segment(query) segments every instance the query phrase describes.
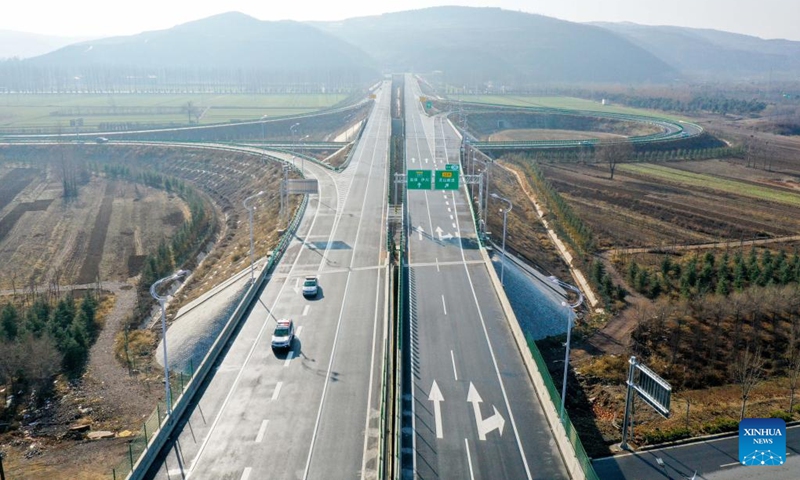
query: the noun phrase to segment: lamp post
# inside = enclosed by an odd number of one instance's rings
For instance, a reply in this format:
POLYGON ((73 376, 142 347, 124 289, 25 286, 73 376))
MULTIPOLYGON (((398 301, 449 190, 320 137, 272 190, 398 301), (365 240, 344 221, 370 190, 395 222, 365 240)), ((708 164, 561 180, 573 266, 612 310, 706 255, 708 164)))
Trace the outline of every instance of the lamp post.
POLYGON ((150 292, 151 296, 159 302, 161 309, 162 338, 164 359, 165 381, 165 389, 167 409, 167 415, 171 415, 172 408, 171 401, 171 392, 169 380, 169 370, 167 352, 166 319, 165 304, 168 296, 161 297, 157 294, 157 290, 160 285, 165 282, 170 282, 182 277, 188 272, 185 270, 179 270, 170 276, 159 279, 151 285, 150 292))
POLYGON ((250 250, 249 254, 250 258, 250 269, 251 273, 250 280, 252 284, 254 280, 254 243, 253 220, 253 213, 255 209, 255 206, 249 205, 249 201, 255 198, 264 194, 264 191, 259 191, 259 192, 246 198, 243 202, 244 207, 248 210, 249 216, 250 240, 250 250))
POLYGON ((572 318, 574 314, 574 309, 583 304, 583 295, 580 289, 572 285, 562 281, 551 275, 549 279, 554 283, 565 289, 572 291, 578 295, 578 300, 573 304, 568 304, 562 301, 562 306, 568 307, 568 316, 567 314, 568 323, 567 338, 564 365, 564 372, 562 386, 560 414, 560 422, 564 425, 564 417, 566 398, 567 377, 568 371, 570 346, 571 334, 571 330, 573 325, 572 318))
MULTIPOLYGON (((296 133, 295 129, 301 124, 299 122, 290 126, 290 133, 292 141, 296 143, 296 133)), ((294 147, 292 150, 293 154, 292 155, 292 162, 293 168, 295 165, 295 160, 294 147)))
POLYGON ((502 251, 501 276, 501 285, 504 286, 504 269, 506 258, 506 252, 505 248, 506 238, 506 234, 507 214, 512 210, 513 206, 511 201, 492 192, 491 196, 496 199, 506 202, 508 205, 508 209, 500 209, 503 213, 503 230, 502 251))

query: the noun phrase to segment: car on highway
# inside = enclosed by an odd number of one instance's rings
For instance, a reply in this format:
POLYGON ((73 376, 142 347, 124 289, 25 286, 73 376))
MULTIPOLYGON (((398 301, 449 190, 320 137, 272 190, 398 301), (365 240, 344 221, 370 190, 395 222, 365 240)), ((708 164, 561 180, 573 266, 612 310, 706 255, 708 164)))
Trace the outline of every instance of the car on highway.
POLYGON ((278 321, 272 336, 271 343, 272 350, 290 349, 294 338, 295 329, 293 321, 289 319, 282 319, 278 321))
POLYGON ((316 297, 319 289, 318 280, 317 276, 307 276, 304 281, 302 289, 302 293, 304 297, 316 297))
POLYGON ((100 144, 107 143, 109 142, 108 138, 104 137, 97 137, 95 140, 96 143, 100 144))

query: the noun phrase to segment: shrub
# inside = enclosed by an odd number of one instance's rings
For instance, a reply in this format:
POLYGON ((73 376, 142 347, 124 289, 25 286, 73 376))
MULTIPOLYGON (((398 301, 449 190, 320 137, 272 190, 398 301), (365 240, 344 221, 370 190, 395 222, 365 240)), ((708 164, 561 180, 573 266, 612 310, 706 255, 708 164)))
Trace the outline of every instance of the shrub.
POLYGON ((770 418, 778 418, 782 419, 786 422, 789 422, 793 420, 793 415, 792 413, 781 410, 775 410, 770 412, 769 417, 770 418))
POLYGON ((702 426, 702 431, 708 434, 714 434, 733 431, 737 430, 739 422, 735 420, 728 418, 723 417, 713 420, 715 421, 704 423, 702 426))
POLYGON ((678 427, 670 430, 662 430, 657 427, 654 431, 646 432, 643 435, 644 443, 652 445, 688 438, 691 436, 691 432, 688 428, 682 427, 678 427))

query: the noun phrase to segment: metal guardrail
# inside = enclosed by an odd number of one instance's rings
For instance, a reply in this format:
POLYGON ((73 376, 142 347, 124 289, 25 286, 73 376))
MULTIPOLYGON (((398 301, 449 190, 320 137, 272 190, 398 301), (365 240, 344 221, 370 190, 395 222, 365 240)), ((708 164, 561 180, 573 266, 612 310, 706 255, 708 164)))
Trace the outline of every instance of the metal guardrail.
POLYGON ((266 265, 240 301, 220 334, 203 359, 196 372, 192 371, 186 380, 181 372, 178 383, 175 379, 171 379, 171 384, 176 383, 174 391, 182 393, 173 400, 172 415, 161 417, 161 404, 157 405, 156 410, 143 425, 142 429, 129 443, 128 458, 112 470, 112 476, 115 480, 124 478, 132 480, 143 478, 151 466, 152 462, 171 436, 178 422, 175 420, 182 417, 198 389, 205 379, 218 357, 250 307, 256 294, 260 291, 290 243, 306 209, 309 197, 305 196, 266 265))
MULTIPOLYGON (((590 458, 583 447, 577 431, 570 419, 567 411, 565 409, 564 414, 564 427, 567 437, 574 448, 575 453, 585 475, 587 480, 600 480, 595 471, 590 458)), ((538 348, 533 340, 528 339, 528 346, 546 387, 547 392, 557 411, 561 408, 561 399, 557 389, 547 368, 547 365, 538 348)))

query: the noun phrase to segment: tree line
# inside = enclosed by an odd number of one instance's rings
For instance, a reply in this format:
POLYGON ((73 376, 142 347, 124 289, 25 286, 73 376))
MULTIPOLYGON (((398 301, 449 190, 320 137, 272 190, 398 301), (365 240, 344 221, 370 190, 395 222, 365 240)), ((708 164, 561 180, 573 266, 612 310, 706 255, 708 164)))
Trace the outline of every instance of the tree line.
POLYGON ((78 378, 83 372, 89 357, 89 350, 96 340, 100 329, 97 317, 98 297, 88 291, 76 302, 71 291, 55 302, 48 301, 45 296, 38 296, 31 304, 17 305, 7 302, 0 309, 0 381, 11 386, 14 392, 32 389, 38 393, 50 387, 52 376, 60 372, 71 378, 78 378))

